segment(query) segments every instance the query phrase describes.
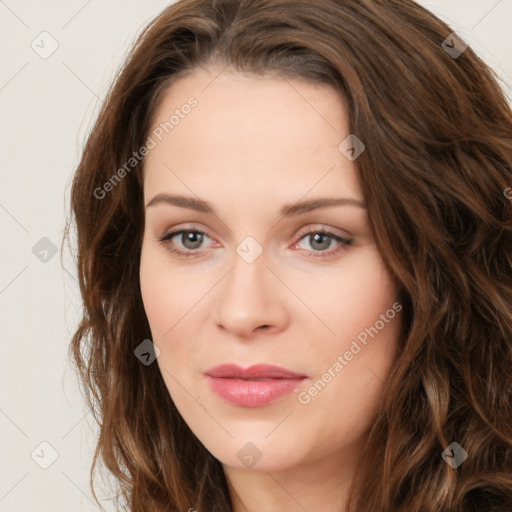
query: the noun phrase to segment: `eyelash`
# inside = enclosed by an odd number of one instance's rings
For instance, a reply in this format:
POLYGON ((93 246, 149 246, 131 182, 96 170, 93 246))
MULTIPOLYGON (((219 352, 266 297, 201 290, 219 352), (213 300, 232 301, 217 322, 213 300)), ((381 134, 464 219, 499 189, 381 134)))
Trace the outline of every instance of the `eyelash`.
MULTIPOLYGON (((304 232, 299 232, 298 236, 300 236, 299 240, 293 245, 297 245, 302 239, 315 234, 319 234, 327 236, 339 242, 341 246, 334 250, 324 251, 306 251, 308 254, 318 258, 323 258, 336 255, 342 251, 348 246, 352 244, 352 240, 345 239, 326 229, 322 228, 323 229, 315 229, 304 232)), ((181 229, 167 234, 160 238, 157 238, 158 242, 165 246, 166 249, 179 257, 188 258, 198 257, 197 252, 198 254, 199 249, 191 250, 180 250, 172 247, 169 241, 176 236, 185 233, 191 233, 202 234, 209 238, 212 238, 202 231, 191 229, 181 229)))

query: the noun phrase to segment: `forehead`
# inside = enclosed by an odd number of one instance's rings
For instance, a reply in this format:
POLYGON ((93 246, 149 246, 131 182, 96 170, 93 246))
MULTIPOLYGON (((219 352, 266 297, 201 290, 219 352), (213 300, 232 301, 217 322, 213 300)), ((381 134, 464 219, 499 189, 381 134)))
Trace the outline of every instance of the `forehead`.
POLYGON ((264 77, 214 69, 210 70, 201 69, 176 81, 165 93, 153 118, 151 129, 156 145, 146 157, 144 168, 145 196, 177 188, 185 192, 187 186, 198 193, 213 193, 216 185, 239 195, 270 189, 286 190, 289 197, 298 199, 310 189, 332 192, 333 188, 361 199, 355 164, 344 157, 338 148, 340 144, 349 134, 347 113, 343 99, 335 90, 327 86, 279 77, 264 77))

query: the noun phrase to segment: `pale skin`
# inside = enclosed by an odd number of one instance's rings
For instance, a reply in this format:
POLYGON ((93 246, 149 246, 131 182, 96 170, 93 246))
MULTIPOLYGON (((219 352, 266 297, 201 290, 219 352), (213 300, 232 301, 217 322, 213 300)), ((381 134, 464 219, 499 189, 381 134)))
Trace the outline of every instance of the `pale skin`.
POLYGON ((364 329, 374 325, 397 300, 397 287, 375 245, 354 161, 347 159, 337 147, 349 134, 345 104, 333 89, 296 80, 247 75, 214 68, 198 70, 172 84, 151 123, 154 129, 192 96, 199 102, 147 155, 144 170, 144 205, 161 193, 186 196, 207 201, 215 213, 205 213, 159 201, 146 209, 140 271, 141 290, 153 341, 161 351, 157 363, 174 403, 197 438, 223 464, 235 512, 261 512, 344 511, 350 482, 362 447, 376 416, 386 379, 396 358, 399 313, 372 338, 337 373, 331 367, 364 329), (267 406, 251 408, 230 404, 209 389, 203 371, 223 363, 235 363, 243 367, 265 362, 308 375, 308 379, 296 390, 267 406), (320 198, 346 198, 362 203, 328 206, 285 218, 280 211, 283 206, 320 198), (252 237, 263 252, 250 264, 235 251, 246 238, 252 237), (256 446, 262 457, 250 468, 236 455, 248 442, 256 446), (331 380, 305 404, 297 400, 330 369, 331 380), (203 233, 203 238, 179 234, 161 244, 157 238, 181 229, 203 233), (170 252, 171 247, 195 252, 191 257, 180 257, 170 252), (322 228, 334 234, 314 239, 322 228), (334 237, 351 240, 346 246, 334 237))

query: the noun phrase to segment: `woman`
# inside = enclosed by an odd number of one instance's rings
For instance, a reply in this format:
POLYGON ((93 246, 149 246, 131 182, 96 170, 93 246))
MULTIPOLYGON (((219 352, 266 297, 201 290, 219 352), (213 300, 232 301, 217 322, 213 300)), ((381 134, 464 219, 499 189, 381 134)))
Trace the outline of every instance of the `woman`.
POLYGON ((182 0, 164 10, 143 32, 113 85, 86 144, 73 183, 71 205, 77 228, 77 263, 85 312, 70 347, 90 404, 101 427, 93 467, 100 457, 119 482, 122 501, 129 511, 282 511, 316 510, 353 512, 510 511, 512 507, 512 204, 507 193, 512 183, 512 114, 494 73, 439 19, 412 1, 290 0, 182 0))

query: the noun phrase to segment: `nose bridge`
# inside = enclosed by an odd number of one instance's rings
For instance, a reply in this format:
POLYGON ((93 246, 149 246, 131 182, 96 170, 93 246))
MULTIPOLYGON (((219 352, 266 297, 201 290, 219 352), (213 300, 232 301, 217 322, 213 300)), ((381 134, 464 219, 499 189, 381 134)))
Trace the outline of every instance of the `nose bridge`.
POLYGON ((257 303, 263 299, 266 304, 269 301, 265 299, 270 293, 272 285, 268 278, 270 273, 267 267, 268 263, 268 254, 259 243, 251 235, 244 239, 236 246, 233 261, 232 269, 228 278, 228 282, 225 292, 227 300, 230 297, 234 298, 239 309, 245 307, 246 302, 252 304, 253 308, 257 307, 257 303))
POLYGON ((279 300, 280 294, 278 289, 279 283, 267 267, 269 261, 266 253, 260 243, 251 236, 247 236, 236 246, 232 267, 226 278, 218 299, 216 310, 216 321, 225 328, 241 335, 248 334, 258 327, 262 326, 281 327, 285 316, 284 304, 279 300))

